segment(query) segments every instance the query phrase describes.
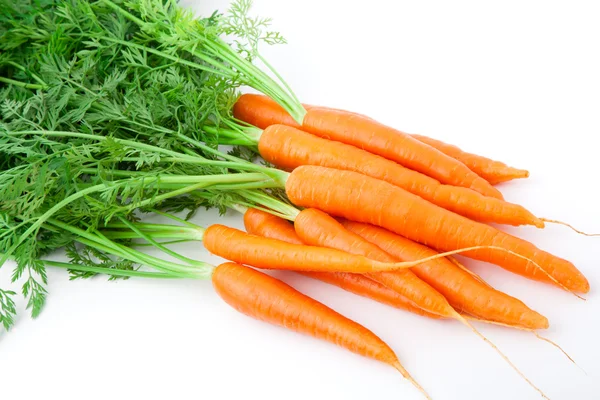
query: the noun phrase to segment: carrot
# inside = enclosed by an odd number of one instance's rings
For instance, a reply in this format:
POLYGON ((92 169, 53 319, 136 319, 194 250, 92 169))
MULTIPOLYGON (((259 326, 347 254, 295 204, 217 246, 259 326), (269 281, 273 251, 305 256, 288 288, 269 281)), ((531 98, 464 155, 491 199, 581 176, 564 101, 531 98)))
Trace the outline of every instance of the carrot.
POLYGON ((473 247, 436 255, 431 258, 410 262, 383 263, 360 256, 352 255, 342 251, 318 247, 287 243, 279 240, 259 237, 219 224, 215 224, 208 227, 203 234, 203 240, 205 248, 212 253, 234 262, 251 265, 257 268, 302 271, 327 272, 341 272, 364 273, 386 271, 408 268, 423 262, 453 254, 473 250, 479 247, 473 247))
MULTIPOLYGON (((307 209, 299 213, 295 220, 295 230, 302 241, 306 243, 326 246, 334 248, 345 249, 357 254, 364 254, 372 258, 390 260, 391 257, 360 237, 348 231, 337 221, 321 211, 313 209, 307 209)), ((544 397, 544 393, 525 377, 517 367, 491 342, 471 325, 464 316, 457 313, 448 303, 445 298, 424 284, 418 285, 416 280, 409 277, 395 275, 394 277, 384 276, 382 280, 393 285, 391 289, 398 291, 414 301, 419 306, 423 306, 424 310, 456 319, 465 325, 488 344, 524 379, 544 397), (402 287, 403 282, 406 288, 402 287)), ((382 273, 368 275, 378 281, 382 273)))
POLYGON ((319 302, 301 293, 290 286, 270 276, 250 268, 234 263, 226 263, 218 266, 213 272, 212 281, 216 291, 225 302, 238 311, 255 319, 279 326, 335 344, 360 355, 385 363, 395 368, 428 398, 429 397, 421 386, 415 381, 401 364, 397 356, 389 346, 371 331, 319 302))
POLYGON ((441 207, 478 221, 515 225, 533 225, 543 228, 544 222, 519 205, 509 203, 499 199, 485 196, 466 188, 442 184, 430 177, 404 167, 397 163, 347 144, 320 138, 289 126, 277 124, 268 126, 262 133, 258 145, 261 156, 267 161, 285 170, 291 170, 303 165, 315 165, 358 172, 390 183, 419 196, 441 207))
POLYGON ((574 292, 589 292, 589 283, 582 273, 571 263, 541 250, 528 242, 500 231, 490 226, 475 222, 430 203, 402 189, 383 181, 350 171, 342 171, 328 168, 311 166, 302 166, 295 169, 289 176, 286 183, 286 192, 291 201, 298 206, 316 208, 335 216, 379 226, 438 250, 444 251, 472 246, 493 246, 497 248, 490 248, 464 253, 469 257, 496 264, 508 270, 535 280, 552 283, 574 292), (505 251, 498 251, 502 247, 505 251))
MULTIPOLYGON (((271 125, 278 124, 283 124, 294 127, 300 128, 300 126, 289 113, 273 100, 267 96, 256 94, 242 94, 233 106, 233 114, 235 118, 260 128, 265 129, 271 125)), ((305 109, 308 107, 303 104, 305 109)))
MULTIPOLYGON (((452 306, 459 311, 468 313, 478 318, 508 325, 532 329, 544 329, 548 327, 548 322, 547 318, 532 310, 519 300, 499 291, 494 289, 478 277, 461 269, 450 260, 446 258, 442 258, 415 266, 411 270, 417 276, 443 294, 452 306)), ((342 225, 351 232, 376 245, 397 260, 406 260, 417 259, 437 253, 431 249, 376 226, 346 220, 342 220, 342 225)))
MULTIPOLYGON (((396 162, 406 167, 430 176, 445 184, 470 188, 487 196, 502 199, 502 194, 485 180, 468 169, 464 164, 417 140, 405 133, 386 126, 370 118, 355 113, 339 110, 315 107, 309 107, 302 123, 302 129, 318 136, 352 145, 396 162)), ((234 117, 257 126, 264 128, 270 125, 275 121, 282 123, 290 122, 287 117, 281 118, 281 112, 271 113, 278 110, 276 104, 269 104, 268 100, 255 95, 242 95, 234 107, 234 117)), ((289 124, 298 127, 296 123, 289 124)))
POLYGON ((497 161, 478 155, 466 152, 457 147, 429 137, 420 135, 412 134, 414 138, 424 143, 465 164, 468 168, 493 185, 515 179, 530 177, 527 170, 513 168, 501 162, 497 161))
MULTIPOLYGON (((364 275, 338 272, 331 273, 325 272, 302 272, 301 274, 341 288, 350 292, 396 308, 407 310, 416 314, 436 319, 441 316, 425 311, 403 295, 364 275)), ((247 232, 259 236, 280 240, 289 243, 304 244, 296 233, 292 224, 281 218, 260 210, 249 208, 244 212, 244 225, 247 232)))
MULTIPOLYGON (((321 211, 314 209, 304 209, 295 219, 294 228, 299 238, 305 243, 309 245, 332 248, 359 255, 385 263, 393 263, 398 261, 376 246, 344 228, 338 221, 321 211)), ((418 278, 412 271, 406 270, 374 273, 366 275, 372 279, 403 295, 419 307, 430 313, 450 318, 455 318, 457 313, 448 303, 445 297, 429 285, 418 278)))

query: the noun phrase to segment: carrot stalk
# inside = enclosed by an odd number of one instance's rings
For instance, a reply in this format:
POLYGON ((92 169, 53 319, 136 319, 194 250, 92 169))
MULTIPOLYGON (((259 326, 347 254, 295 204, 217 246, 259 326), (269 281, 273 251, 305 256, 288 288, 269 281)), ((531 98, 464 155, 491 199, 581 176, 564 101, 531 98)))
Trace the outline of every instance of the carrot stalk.
POLYGON ((225 263, 216 268, 212 276, 213 286, 221 298, 236 310, 255 319, 286 328, 333 343, 360 355, 388 364, 396 369, 429 399, 429 397, 422 387, 417 383, 400 363, 397 356, 390 347, 371 331, 319 302, 301 293, 290 286, 270 276, 250 268, 234 263, 225 263))

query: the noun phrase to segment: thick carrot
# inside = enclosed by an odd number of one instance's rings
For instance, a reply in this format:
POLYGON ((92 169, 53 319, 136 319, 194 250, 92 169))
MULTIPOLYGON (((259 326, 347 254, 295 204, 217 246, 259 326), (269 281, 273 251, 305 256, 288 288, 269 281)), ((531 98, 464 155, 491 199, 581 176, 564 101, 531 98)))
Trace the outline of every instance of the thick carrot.
POLYGON ((224 301, 238 311, 255 319, 279 326, 335 344, 355 353, 387 364, 395 368, 424 394, 428 396, 423 389, 410 375, 400 363, 396 355, 391 348, 370 330, 340 314, 319 302, 301 293, 290 286, 270 276, 250 268, 234 263, 227 263, 217 266, 212 276, 213 287, 224 301))
MULTIPOLYGON (((419 307, 415 303, 399 293, 364 275, 338 272, 333 273, 323 272, 303 272, 301 274, 336 286, 360 296, 369 298, 378 302, 409 311, 422 316, 438 319, 440 316, 425 311, 419 307)), ((255 235, 279 240, 290 243, 304 244, 296 233, 293 225, 287 221, 281 218, 260 210, 250 208, 244 214, 244 225, 247 232, 255 235)))
POLYGON ((418 172, 406 168, 395 162, 343 143, 327 140, 286 125, 277 124, 268 126, 262 133, 258 144, 261 156, 267 161, 286 170, 292 170, 302 165, 314 165, 359 172, 372 177, 383 180, 406 190, 444 208, 478 221, 514 225, 533 225, 543 228, 544 222, 519 205, 509 203, 499 199, 484 196, 470 189, 461 187, 441 184, 434 179, 418 172))
MULTIPOLYGON (((341 110, 316 107, 309 107, 301 126, 303 130, 318 136, 352 145, 396 162, 406 167, 430 176, 445 184, 470 188, 486 196, 502 199, 502 194, 487 182, 458 161, 400 131, 384 125, 372 119, 362 115, 341 110)), ((278 111, 277 106, 256 95, 242 95, 234 107, 234 117, 264 129, 275 121, 286 124, 290 121, 278 111)), ((295 122, 289 126, 298 126, 295 122)))
MULTIPOLYGON (((336 220, 323 212, 315 209, 305 209, 296 217, 294 225, 296 232, 301 240, 309 245, 333 248, 353 254, 358 254, 385 263, 393 263, 398 261, 375 245, 367 241, 358 235, 347 230, 336 220)), ((440 293, 417 277, 412 271, 406 270, 399 271, 372 273, 367 276, 403 295, 427 312, 449 318, 456 318, 457 313, 440 293)))
MULTIPOLYGON (((415 266, 411 269, 418 277, 428 283, 445 296, 453 307, 459 311, 468 313, 478 318, 509 325, 532 329, 544 329, 548 327, 548 322, 547 318, 532 310, 519 300, 493 288, 469 273, 463 270, 446 257, 415 266)), ((376 245, 396 259, 404 261, 435 254, 434 250, 405 238, 379 227, 347 220, 341 221, 345 228, 376 245)))
POLYGON ((496 246, 463 254, 469 257, 496 264, 508 270, 535 280, 554 283, 569 290, 579 292, 589 292, 589 284, 586 278, 572 263, 543 251, 526 241, 507 234, 487 225, 475 222, 430 203, 421 198, 391 184, 354 172, 314 166, 303 166, 295 169, 286 181, 286 192, 291 201, 298 206, 320 209, 332 215, 383 227, 403 236, 442 251, 473 246, 496 246), (511 254, 498 250, 499 247, 515 253, 511 254))
MULTIPOLYGON (((287 243, 279 240, 260 237, 243 232, 239 230, 215 223, 205 230, 203 240, 205 248, 214 254, 234 262, 251 265, 257 268, 302 271, 327 272, 349 272, 362 274, 366 273, 398 270, 412 267, 422 262, 430 261, 430 257, 412 262, 403 262, 385 263, 333 249, 287 243)), ((471 251, 479 247, 472 247, 433 256, 431 259, 438 258, 457 253, 471 251)))
POLYGON ((529 174, 528 170, 519 169, 511 167, 499 161, 497 161, 481 156, 463 151, 456 146, 425 136, 413 134, 414 138, 435 148, 447 155, 465 164, 469 169, 488 181, 492 185, 520 178, 527 178, 529 174))

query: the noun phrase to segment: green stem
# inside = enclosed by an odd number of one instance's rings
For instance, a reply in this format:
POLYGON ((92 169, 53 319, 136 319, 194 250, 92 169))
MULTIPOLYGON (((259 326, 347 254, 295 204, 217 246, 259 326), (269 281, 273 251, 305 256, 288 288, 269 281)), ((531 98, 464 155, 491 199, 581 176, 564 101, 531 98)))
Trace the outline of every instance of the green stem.
POLYGON ((0 77, 0 82, 2 82, 16 86, 22 87, 27 89, 31 89, 38 90, 45 89, 45 86, 44 86, 40 84, 35 84, 27 83, 19 81, 4 77, 0 77))
POLYGON ((104 267, 100 267, 88 266, 70 263, 52 261, 48 260, 41 260, 47 266, 72 270, 83 272, 89 272, 114 276, 137 277, 149 278, 166 279, 178 279, 186 277, 170 273, 152 272, 133 270, 126 270, 112 269, 104 267))
POLYGON ((106 184, 99 184, 82 190, 74 194, 69 196, 53 206, 35 221, 16 241, 6 252, 0 259, 0 267, 4 265, 8 258, 31 234, 35 232, 50 218, 61 209, 70 203, 92 193, 97 192, 105 188, 106 184))
MULTIPOLYGON (((220 167, 243 170, 257 171, 261 171, 278 179, 285 179, 285 173, 278 170, 246 162, 240 163, 207 159, 199 155, 194 157, 189 155, 135 141, 110 137, 111 140, 124 145, 142 150, 146 150, 170 156, 173 158, 163 158, 162 161, 167 162, 173 162, 192 163, 202 165, 210 165, 220 167)), ((35 131, 24 131, 6 132, 11 136, 30 135, 35 135, 55 137, 71 137, 97 141, 101 142, 109 139, 109 137, 66 131, 56 131, 39 130, 35 131)), ((213 149, 214 153, 224 157, 223 153, 213 149)))
POLYGON ((202 235, 206 229, 198 225, 192 223, 186 220, 180 218, 169 213, 165 213, 165 212, 159 210, 153 209, 152 212, 180 223, 186 226, 201 232, 202 235))
POLYGON ((127 224, 129 228, 139 235, 144 239, 153 245, 160 250, 169 255, 179 260, 187 263, 191 265, 200 266, 204 265, 206 263, 201 263, 196 260, 189 258, 169 249, 166 247, 155 241, 152 237, 138 229, 135 225, 123 218, 119 217, 122 223, 127 224))
POLYGON ((47 84, 38 76, 32 72, 28 70, 23 66, 19 64, 12 61, 9 61, 6 63, 28 74, 35 80, 43 87, 47 87, 47 84))
POLYGON ((207 125, 202 128, 208 133, 219 136, 219 143, 224 144, 250 146, 257 146, 262 132, 259 128, 244 130, 239 130, 229 129, 207 125), (221 140, 222 137, 226 140, 221 140))
POLYGON ((213 266, 207 263, 203 263, 199 265, 202 269, 196 267, 186 266, 161 259, 138 251, 114 242, 105 237, 101 238, 94 234, 56 220, 51 220, 50 223, 64 230, 72 233, 78 236, 75 240, 83 244, 114 255, 118 257, 168 273, 184 274, 188 277, 209 277, 212 272, 213 266))

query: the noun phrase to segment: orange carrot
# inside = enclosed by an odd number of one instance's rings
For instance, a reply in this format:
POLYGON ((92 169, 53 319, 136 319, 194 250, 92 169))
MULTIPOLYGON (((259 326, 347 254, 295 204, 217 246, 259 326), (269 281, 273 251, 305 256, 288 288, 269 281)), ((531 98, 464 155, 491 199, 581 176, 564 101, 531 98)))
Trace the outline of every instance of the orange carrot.
POLYGON ((457 147, 429 137, 420 135, 412 134, 414 138, 426 144, 463 163, 472 171, 476 173, 493 185, 515 179, 526 178, 530 175, 527 170, 513 168, 501 162, 497 161, 478 155, 466 152, 457 147))
POLYGON ((279 326, 335 344, 355 353, 387 364, 395 368, 427 397, 423 389, 404 368, 391 348, 370 330, 340 314, 319 302, 301 293, 290 286, 270 276, 250 268, 234 263, 227 263, 217 266, 212 276, 213 287, 224 301, 238 311, 255 319, 279 326))
MULTIPOLYGON (((426 317, 438 319, 440 316, 425 311, 403 295, 363 275, 357 274, 337 272, 333 273, 323 272, 303 272, 301 274, 341 288, 357 295, 369 298, 378 302, 409 311, 426 317)), ((289 243, 304 244, 297 235, 292 224, 281 218, 260 210, 250 208, 244 214, 244 225, 248 233, 264 237, 280 240, 289 243)))
POLYGON ((234 262, 251 265, 263 269, 273 269, 301 271, 328 272, 342 272, 363 273, 387 271, 409 268, 421 262, 479 248, 473 247, 436 255, 430 258, 412 262, 403 262, 385 263, 333 249, 287 243, 279 240, 259 237, 223 225, 215 224, 207 228, 204 233, 203 240, 205 248, 212 253, 234 262))
POLYGON ((404 167, 394 162, 347 144, 323 139, 286 125, 271 125, 262 132, 258 145, 261 156, 267 161, 282 169, 291 170, 303 165, 314 165, 359 172, 372 177, 386 181, 421 197, 441 207, 478 221, 515 225, 532 225, 543 227, 543 222, 521 206, 483 195, 467 188, 441 184, 432 178, 404 167))
MULTIPOLYGON (((548 322, 547 318, 532 310, 519 300, 493 288, 479 278, 470 273, 463 270, 447 258, 441 258, 414 267, 410 270, 421 279, 429 284, 445 296, 453 307, 459 311, 468 313, 478 318, 512 326, 517 326, 529 329, 544 329, 548 327, 548 322)), ((342 225, 347 229, 381 248, 385 252, 393 256, 396 260, 407 261, 414 258, 419 259, 429 255, 436 254, 434 250, 381 228, 371 225, 351 221, 343 220, 342 225)))
MULTIPOLYGON (((341 142, 358 147, 398 163, 406 167, 430 176, 445 184, 470 188, 486 196, 502 199, 502 194, 482 178, 468 169, 464 164, 417 140, 405 133, 384 125, 370 118, 354 113, 340 110, 314 107, 309 107, 301 126, 303 130, 321 137, 341 142)), ((290 122, 288 118, 281 118, 281 112, 271 112, 278 107, 265 99, 255 95, 242 95, 234 107, 234 117, 257 126, 265 128, 275 121, 282 123, 290 122)), ((296 122, 289 125, 298 127, 296 122)))
MULTIPOLYGON (((295 229, 301 239, 310 243, 347 249, 360 254, 364 254, 374 257, 378 256, 388 259, 388 255, 375 246, 371 245, 359 236, 349 232, 340 224, 332 218, 320 211, 308 209, 301 212, 296 218, 295 229)), ((413 281, 407 285, 408 291, 396 284, 402 281, 406 283, 411 282, 404 277, 393 279, 385 278, 386 282, 390 280, 394 285, 393 290, 403 290, 403 294, 421 291, 418 306, 424 305, 424 309, 428 311, 432 310, 436 313, 456 319, 465 325, 488 344, 524 379, 543 396, 546 397, 543 392, 524 376, 514 364, 491 342, 471 325, 465 317, 457 313, 447 302, 444 298, 433 290, 425 290, 426 285, 417 286, 413 281)), ((370 274, 370 276, 379 279, 380 274, 370 274)), ((412 294, 411 299, 418 298, 412 294)))
POLYGON ((316 208, 335 216, 380 226, 413 240, 442 251, 463 248, 471 246, 496 246, 463 254, 469 257, 496 264, 510 271, 536 280, 553 283, 572 291, 581 292, 589 292, 589 284, 586 278, 572 263, 538 249, 533 244, 500 231, 490 226, 475 222, 425 201, 421 198, 391 184, 354 172, 311 166, 302 166, 295 169, 289 176, 286 183, 286 192, 291 201, 298 206, 316 208), (516 254, 509 254, 497 249, 502 248, 516 254))
MULTIPOLYGON (((385 263, 393 263, 398 261, 376 246, 344 228, 338 221, 321 211, 314 209, 304 209, 295 219, 294 227, 300 239, 305 243, 309 245, 332 248, 359 255, 385 263)), ((403 295, 419 307, 430 313, 450 318, 455 318, 457 314, 444 297, 432 287, 418 278, 412 271, 406 270, 374 273, 366 275, 372 279, 403 295)))

